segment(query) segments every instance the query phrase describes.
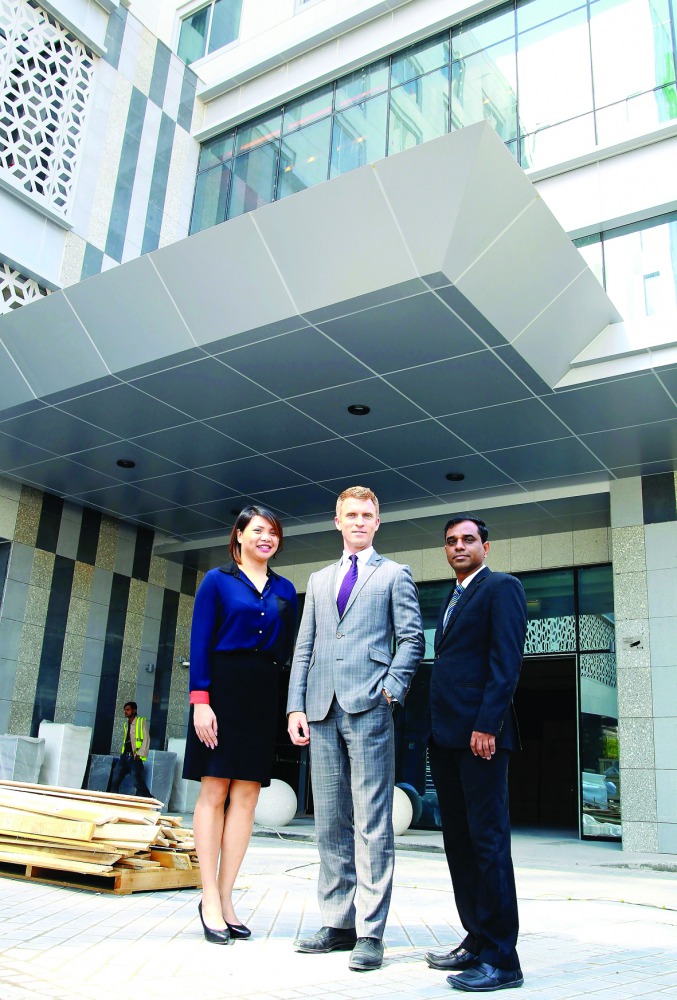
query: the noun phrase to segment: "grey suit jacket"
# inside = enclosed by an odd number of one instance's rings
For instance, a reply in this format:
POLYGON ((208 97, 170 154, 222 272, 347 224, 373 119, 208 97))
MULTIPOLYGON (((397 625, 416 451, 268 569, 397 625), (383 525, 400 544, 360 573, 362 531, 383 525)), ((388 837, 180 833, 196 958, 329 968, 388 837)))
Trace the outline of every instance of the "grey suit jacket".
POLYGON ((372 708, 382 696, 382 687, 388 689, 399 703, 403 702, 424 651, 422 621, 416 588, 409 567, 387 559, 374 552, 354 588, 343 616, 339 619, 336 601, 336 578, 340 563, 333 564, 311 575, 308 585, 303 614, 293 660, 289 689, 287 712, 304 711, 310 722, 325 719, 335 695, 340 706, 349 713, 358 713, 372 708), (391 653, 395 637, 395 654, 391 653))

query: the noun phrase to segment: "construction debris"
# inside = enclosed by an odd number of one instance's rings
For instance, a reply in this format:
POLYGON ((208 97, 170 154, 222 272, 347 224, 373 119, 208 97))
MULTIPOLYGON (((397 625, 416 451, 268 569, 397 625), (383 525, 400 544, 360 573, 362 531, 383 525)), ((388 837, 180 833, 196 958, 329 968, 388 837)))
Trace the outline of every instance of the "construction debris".
POLYGON ((181 817, 160 815, 162 803, 155 799, 10 781, 0 781, 0 876, 29 879, 80 888, 124 894, 144 890, 201 886, 192 830, 182 827, 181 817))

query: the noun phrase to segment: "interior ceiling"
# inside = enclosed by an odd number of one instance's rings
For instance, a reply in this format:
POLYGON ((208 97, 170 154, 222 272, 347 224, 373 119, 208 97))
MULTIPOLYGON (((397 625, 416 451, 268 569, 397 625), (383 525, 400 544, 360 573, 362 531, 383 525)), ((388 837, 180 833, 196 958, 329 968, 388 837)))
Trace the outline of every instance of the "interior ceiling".
POLYGON ((391 157, 110 270, 0 318, 0 376, 4 388, 0 420, 0 474, 154 529, 175 539, 163 551, 216 565, 236 512, 247 502, 262 502, 283 516, 289 553, 301 562, 336 553, 336 535, 330 529, 336 494, 358 481, 373 488, 382 502, 381 548, 419 548, 438 543, 449 510, 485 511, 495 538, 608 524, 608 482, 617 477, 672 470, 677 449, 677 366, 556 390, 574 357, 620 316, 575 249, 489 125, 477 125, 391 157), (352 403, 370 407, 363 417, 348 413, 352 403), (121 458, 136 463, 129 470, 116 465, 121 458))

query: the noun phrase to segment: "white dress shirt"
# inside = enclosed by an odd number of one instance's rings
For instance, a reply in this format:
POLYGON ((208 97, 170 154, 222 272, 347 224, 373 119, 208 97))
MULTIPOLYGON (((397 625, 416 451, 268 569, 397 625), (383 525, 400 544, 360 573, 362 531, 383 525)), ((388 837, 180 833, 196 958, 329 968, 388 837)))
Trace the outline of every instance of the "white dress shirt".
MULTIPOLYGON (((351 553, 344 551, 337 574, 335 595, 337 599, 343 580, 351 565, 350 560, 351 553)), ((364 571, 374 551, 373 545, 357 553, 357 558, 358 580, 364 571)))

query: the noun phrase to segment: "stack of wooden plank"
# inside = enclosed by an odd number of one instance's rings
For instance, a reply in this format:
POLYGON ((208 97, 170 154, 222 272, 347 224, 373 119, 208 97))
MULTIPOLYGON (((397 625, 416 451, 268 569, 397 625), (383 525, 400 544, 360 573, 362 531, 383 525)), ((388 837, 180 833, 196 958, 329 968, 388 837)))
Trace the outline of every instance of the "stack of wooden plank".
POLYGON ((0 876, 28 878, 40 881, 119 893, 165 888, 198 887, 200 882, 192 830, 182 827, 181 818, 159 814, 162 803, 154 799, 77 789, 0 780, 0 876))

